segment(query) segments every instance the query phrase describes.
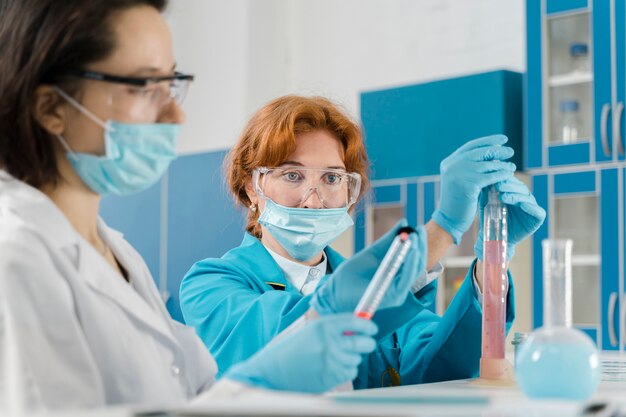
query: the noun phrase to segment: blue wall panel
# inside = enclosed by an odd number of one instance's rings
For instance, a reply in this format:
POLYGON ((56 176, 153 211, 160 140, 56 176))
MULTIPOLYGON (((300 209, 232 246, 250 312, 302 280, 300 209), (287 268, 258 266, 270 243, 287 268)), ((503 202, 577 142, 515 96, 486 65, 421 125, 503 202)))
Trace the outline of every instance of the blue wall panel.
POLYGON ((182 278, 196 261, 209 257, 220 257, 227 251, 239 245, 243 237, 244 225, 244 213, 237 209, 229 195, 223 177, 222 165, 225 152, 213 152, 186 156, 179 159, 172 165, 169 172, 168 197, 168 290, 171 294, 171 298, 168 302, 168 309, 175 319, 182 321, 179 304, 179 289, 182 278))
POLYGON ((114 196, 107 196, 102 199, 100 213, 102 217, 109 226, 123 233, 126 240, 141 254, 148 266, 157 284, 159 280, 160 224, 160 213, 161 184, 160 182, 143 192, 135 195, 122 197, 114 196))

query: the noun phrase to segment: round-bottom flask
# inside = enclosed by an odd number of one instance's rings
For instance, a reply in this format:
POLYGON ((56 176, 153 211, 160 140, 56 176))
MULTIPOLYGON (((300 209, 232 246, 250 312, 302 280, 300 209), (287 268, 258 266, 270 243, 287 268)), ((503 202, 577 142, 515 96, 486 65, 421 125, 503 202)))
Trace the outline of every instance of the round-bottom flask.
POLYGON ((572 327, 572 270, 571 266, 572 240, 546 239, 542 241, 543 250, 544 283, 544 327, 535 330, 520 347, 515 369, 516 379, 523 392, 530 398, 545 398, 571 400, 585 400, 595 392, 600 380, 600 360, 597 348, 589 336, 572 327))
POLYGON ((564 326, 541 328, 532 333, 520 347, 516 360, 516 381, 524 393, 531 398, 544 398, 578 400, 588 399, 595 392, 600 380, 600 362, 598 350, 589 336, 579 330, 564 326))

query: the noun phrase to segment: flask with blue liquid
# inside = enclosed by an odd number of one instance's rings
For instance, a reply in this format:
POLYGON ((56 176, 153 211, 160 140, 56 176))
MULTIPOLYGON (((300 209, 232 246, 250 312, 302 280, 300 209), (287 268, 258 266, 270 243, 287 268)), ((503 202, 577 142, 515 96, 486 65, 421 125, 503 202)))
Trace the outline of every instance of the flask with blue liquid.
POLYGON ((572 327, 572 287, 571 264, 572 240, 552 240, 546 239, 542 241, 543 251, 544 285, 544 326, 536 329, 520 347, 516 360, 516 379, 523 392, 530 398, 538 398, 572 400, 585 400, 592 396, 600 381, 600 362, 598 350, 591 338, 584 333, 572 327))

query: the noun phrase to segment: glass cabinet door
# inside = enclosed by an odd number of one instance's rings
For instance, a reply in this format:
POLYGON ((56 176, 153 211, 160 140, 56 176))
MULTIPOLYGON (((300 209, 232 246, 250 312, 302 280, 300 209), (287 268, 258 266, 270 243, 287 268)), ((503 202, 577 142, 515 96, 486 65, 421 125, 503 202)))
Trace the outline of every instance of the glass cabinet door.
MULTIPOLYGON (((545 79, 544 100, 545 107, 543 135, 548 165, 560 165, 578 163, 587 163, 592 160, 594 131, 594 98, 593 94, 594 74, 592 39, 590 28, 591 14, 588 9, 584 9, 546 15, 546 37, 543 50, 545 79)), ((603 117, 607 117, 610 109, 610 88, 608 88, 609 96, 603 117)))
POLYGON ((598 205, 598 197, 594 195, 557 197, 554 198, 554 236, 558 239, 572 239, 574 243, 572 254, 572 272, 573 306, 572 317, 574 326, 585 328, 597 328, 599 321, 599 287, 599 276, 600 254, 598 223, 599 214, 598 205))

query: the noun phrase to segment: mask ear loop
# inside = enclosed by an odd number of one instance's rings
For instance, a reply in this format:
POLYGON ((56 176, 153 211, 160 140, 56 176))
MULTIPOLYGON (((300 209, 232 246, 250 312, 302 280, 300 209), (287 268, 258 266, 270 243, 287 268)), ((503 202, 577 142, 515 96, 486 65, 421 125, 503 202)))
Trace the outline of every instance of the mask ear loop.
POLYGON ((104 129, 108 131, 115 131, 112 127, 103 121, 93 113, 82 105, 76 100, 60 88, 57 86, 53 86, 53 89, 62 97, 92 121, 104 129))
POLYGON ((71 158, 75 158, 75 152, 71 150, 69 146, 66 141, 61 134, 57 134, 56 136, 63 148, 64 148, 71 158))

